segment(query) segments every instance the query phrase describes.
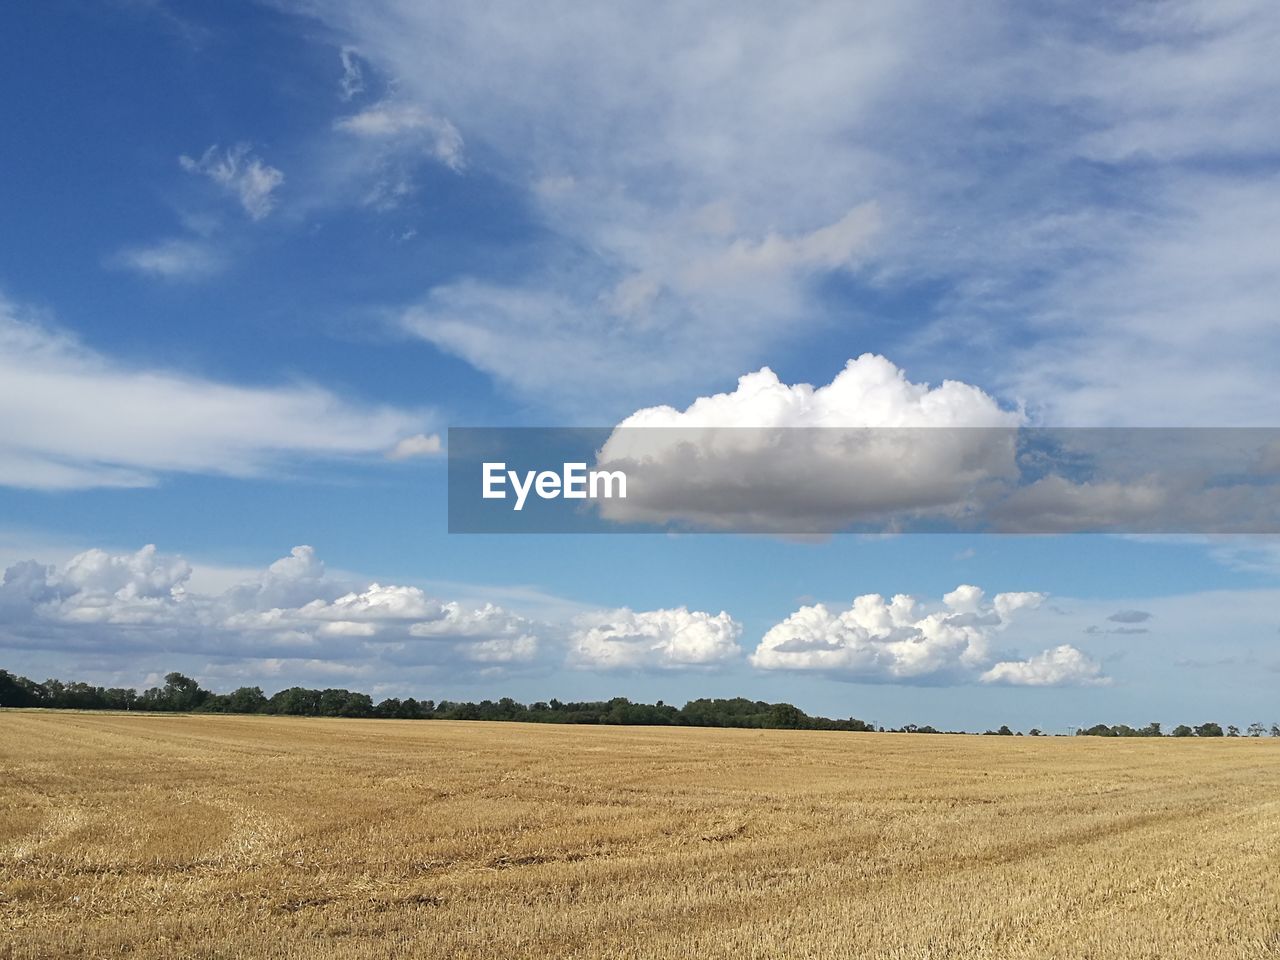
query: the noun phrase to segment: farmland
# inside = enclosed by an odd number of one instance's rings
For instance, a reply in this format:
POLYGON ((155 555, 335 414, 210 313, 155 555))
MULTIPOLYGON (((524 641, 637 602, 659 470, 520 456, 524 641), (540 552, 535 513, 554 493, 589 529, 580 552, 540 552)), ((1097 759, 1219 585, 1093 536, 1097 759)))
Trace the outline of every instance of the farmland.
POLYGON ((0 957, 302 957, 939 958, 1280 958, 1280 743, 1265 739, 1118 740, 866 734, 834 732, 549 726, 487 723, 0 711, 0 957))

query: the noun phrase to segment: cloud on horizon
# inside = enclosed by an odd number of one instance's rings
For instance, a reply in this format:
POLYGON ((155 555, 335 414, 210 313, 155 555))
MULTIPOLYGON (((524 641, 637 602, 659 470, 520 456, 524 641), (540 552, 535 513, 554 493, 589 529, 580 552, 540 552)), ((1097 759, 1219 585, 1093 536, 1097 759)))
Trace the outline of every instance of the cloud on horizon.
MULTIPOLYGON (((715 614, 683 607, 647 610, 589 609, 562 620, 533 620, 486 600, 443 600, 416 586, 366 581, 330 574, 311 546, 299 546, 264 569, 243 575, 216 593, 192 589, 193 566, 180 556, 164 555, 150 544, 133 553, 113 554, 97 548, 80 552, 60 566, 24 560, 7 567, 0 583, 0 647, 101 660, 147 662, 163 656, 203 657, 222 664, 218 673, 262 664, 269 675, 282 663, 385 680, 404 670, 442 671, 452 679, 509 676, 514 672, 546 672, 562 666, 599 672, 707 672, 743 666, 742 624, 725 611, 715 614)), ((962 586, 944 597, 942 608, 926 610, 911 596, 861 596, 845 611, 835 612, 820 604, 804 607, 767 631, 747 662, 762 671, 811 671, 846 680, 914 684, 966 684, 978 681, 1024 685, 1106 684, 1095 662, 1067 645, 1024 660, 998 659, 992 645, 1019 612, 1038 606, 1042 593, 1000 593, 987 601, 978 587, 962 586)))
POLYGON ((569 664, 583 668, 602 670, 634 669, 661 670, 709 668, 739 659, 743 653, 737 642, 743 627, 723 610, 717 615, 681 608, 635 611, 628 608, 600 611, 583 615, 576 620, 570 636, 569 664))
POLYGON ((823 604, 805 605, 768 631, 749 660, 758 669, 813 672, 848 681, 916 684, 981 682, 1026 686, 1092 685, 1108 683, 1099 665, 1073 646, 1063 645, 1023 660, 996 660, 993 646, 1020 611, 1040 606, 1045 594, 1028 592, 998 593, 988 602, 981 588, 963 584, 943 597, 941 606, 927 609, 914 597, 900 593, 887 602, 880 594, 859 595, 847 609, 836 611, 823 604))
POLYGON ((9 567, 0 586, 0 646, 132 658, 168 653, 237 661, 289 660, 366 672, 380 664, 382 674, 404 666, 445 665, 462 672, 497 664, 530 663, 540 651, 536 624, 492 604, 473 606, 433 598, 417 587, 374 583, 359 586, 329 575, 311 546, 299 546, 267 568, 217 594, 200 594, 188 589, 193 567, 180 557, 163 555, 149 545, 132 554, 113 555, 99 549, 84 551, 59 568, 27 560, 9 567))

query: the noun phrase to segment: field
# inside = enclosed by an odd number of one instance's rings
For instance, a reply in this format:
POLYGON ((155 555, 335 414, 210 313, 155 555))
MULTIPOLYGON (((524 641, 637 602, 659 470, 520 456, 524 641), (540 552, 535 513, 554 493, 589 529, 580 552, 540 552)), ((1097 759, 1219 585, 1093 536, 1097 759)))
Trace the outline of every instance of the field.
POLYGON ((1096 740, 561 726, 0 711, 0 957, 373 957, 848 958, 1240 958, 1280 956, 1280 742, 1264 740, 1096 740))

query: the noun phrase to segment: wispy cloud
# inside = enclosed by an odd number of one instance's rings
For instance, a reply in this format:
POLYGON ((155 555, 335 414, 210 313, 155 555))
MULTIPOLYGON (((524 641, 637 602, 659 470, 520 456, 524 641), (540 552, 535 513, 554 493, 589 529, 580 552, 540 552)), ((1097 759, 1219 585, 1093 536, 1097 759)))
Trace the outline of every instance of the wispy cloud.
POLYGON ((407 435, 419 434, 426 415, 418 412, 353 404, 318 386, 253 387, 220 382, 158 369, 135 369, 83 346, 72 337, 37 322, 0 298, 0 405, 7 413, 0 421, 0 485, 46 489, 151 485, 166 471, 244 476, 259 474, 293 458, 324 458, 381 454, 407 435))
POLYGON ((431 114, 411 103, 393 100, 385 100, 335 121, 334 128, 354 142, 361 159, 351 170, 367 183, 363 198, 364 205, 383 211, 397 208, 417 190, 417 168, 425 161, 433 161, 456 173, 461 173, 466 166, 462 136, 449 120, 431 114))
POLYGON ((391 460, 399 461, 417 458, 436 456, 443 452, 443 445, 439 434, 423 434, 419 433, 401 440, 387 452, 386 457, 391 460))
MULTIPOLYGON (((395 0, 356 5, 322 0, 308 5, 396 82, 400 116, 449 116, 481 150, 491 173, 527 189, 527 203, 556 238, 517 280, 478 274, 434 286, 407 315, 408 328, 526 395, 574 409, 600 410, 600 394, 623 405, 715 384, 818 332, 851 339, 861 330, 898 357, 1033 400, 1044 420, 1073 424, 1275 422, 1280 405, 1266 388, 1276 350, 1277 256, 1272 238, 1278 196, 1268 160, 1280 147, 1280 132, 1264 119, 1280 91, 1280 69, 1269 50, 1280 28, 1276 5, 1185 0, 1085 12, 978 2, 960 22, 938 18, 924 1, 807 6, 780 20, 740 6, 705 30, 702 12, 681 7, 599 8, 587 15, 549 16, 514 3, 443 18, 432 4, 395 0), (856 298, 840 303, 815 294, 814 275, 834 271, 850 274, 864 290, 941 291, 892 328, 856 298), (556 371, 584 356, 592 384, 528 371, 556 371), (878 228, 840 229, 850 211, 876 209, 878 228)), ((395 128, 394 116, 369 115, 370 128, 395 128)))
POLYGON ((236 199, 251 219, 260 221, 271 212, 275 204, 273 193, 285 182, 284 174, 278 169, 269 165, 253 154, 250 145, 241 143, 223 150, 216 144, 210 147, 198 158, 183 155, 179 157, 179 163, 183 170, 207 177, 236 199))
POLYGON ((365 90, 362 68, 355 49, 344 45, 339 52, 343 72, 339 82, 339 97, 344 102, 349 101, 365 90))
POLYGON ((208 278, 221 271, 225 265, 224 257, 208 242, 181 238, 172 238, 145 245, 126 247, 107 259, 107 265, 148 276, 171 280, 196 280, 208 278))

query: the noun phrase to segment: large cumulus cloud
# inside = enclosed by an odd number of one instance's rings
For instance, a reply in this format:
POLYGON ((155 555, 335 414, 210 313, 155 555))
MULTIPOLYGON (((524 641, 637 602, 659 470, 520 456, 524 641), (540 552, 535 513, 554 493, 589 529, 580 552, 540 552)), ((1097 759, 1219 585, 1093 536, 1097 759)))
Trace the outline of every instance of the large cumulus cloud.
POLYGON ((489 601, 442 599, 415 585, 360 581, 329 573, 313 548, 304 545, 220 592, 193 590, 193 565, 148 545, 130 554, 87 549, 59 566, 26 561, 10 565, 0 582, 0 650, 84 663, 146 665, 145 670, 203 661, 203 676, 219 679, 283 676, 298 678, 359 677, 394 689, 396 679, 434 677, 465 681, 568 667, 592 671, 732 671, 748 664, 763 672, 799 670, 844 679, 913 684, 1002 684, 1036 686, 1107 683, 1098 664, 1069 644, 1024 658, 1009 649, 1010 628, 1017 618, 1041 605, 1043 593, 1006 591, 988 598, 980 588, 963 584, 934 605, 909 596, 862 595, 844 610, 820 604, 804 606, 768 630, 748 658, 741 642, 744 625, 727 611, 712 612, 685 607, 590 609, 533 619, 489 601))
POLYGON ((1064 644, 1023 660, 998 662, 981 675, 981 682, 1024 686, 1105 685, 1111 681, 1102 674, 1100 665, 1073 646, 1064 644))
POLYGON ((98 548, 84 551, 62 566, 26 561, 9 566, 0 585, 0 648, 151 661, 193 655, 209 659, 208 674, 215 677, 265 677, 288 673, 321 679, 332 676, 384 678, 423 668, 460 678, 553 668, 567 662, 581 669, 700 669, 741 660, 741 625, 726 612, 713 614, 684 607, 643 611, 619 609, 579 613, 576 618, 531 619, 491 602, 440 599, 413 585, 356 581, 330 574, 312 546, 300 545, 265 569, 215 594, 191 590, 192 566, 180 557, 164 555, 149 545, 131 554, 113 554, 98 548))
POLYGON ((742 628, 726 611, 715 615, 700 611, 691 611, 683 607, 639 612, 626 608, 596 612, 579 617, 570 637, 570 662, 582 667, 598 669, 682 669, 717 666, 741 657, 738 641, 742 628))
POLYGON ((305 660, 311 662, 383 661, 422 665, 528 663, 539 654, 539 628, 533 622, 492 604, 467 605, 430 597, 419 587, 373 583, 354 589, 342 579, 329 576, 311 546, 299 546, 260 573, 218 594, 198 594, 187 588, 193 569, 183 558, 163 555, 149 545, 132 554, 113 555, 99 549, 84 551, 61 567, 26 561, 9 567, 0 586, 0 646, 126 653, 161 652, 226 657, 305 660))
POLYGON ((978 387, 949 379, 936 386, 910 381, 904 371, 882 356, 865 354, 850 361, 828 385, 786 384, 768 367, 741 377, 733 391, 698 398, 684 410, 662 405, 638 410, 615 426, 596 453, 597 467, 627 474, 627 498, 598 500, 599 515, 607 522, 718 531, 812 534, 853 531, 898 532, 960 529, 1005 532, 1280 532, 1280 472, 1275 467, 1280 432, 1273 429, 1072 429, 1029 426, 1022 410, 1007 409, 978 387))
POLYGON ((734 391, 700 398, 683 411, 667 406, 644 408, 621 421, 604 444, 597 457, 600 465, 628 472, 629 497, 600 503, 603 517, 619 522, 684 522, 699 528, 821 533, 860 522, 882 522, 897 514, 958 518, 977 509, 989 487, 1017 478, 1016 429, 1022 422, 1022 413, 1005 409, 977 387, 951 380, 934 386, 909 381, 903 371, 882 356, 866 354, 852 361, 827 385, 785 384, 768 367, 740 378, 734 391))
POLYGON ((845 679, 878 682, 935 683, 982 681, 1024 685, 1051 685, 1102 681, 1099 667, 1079 651, 1067 645, 1025 661, 994 662, 994 645, 1020 612, 1038 607, 1045 595, 1031 592, 998 593, 988 601, 982 589, 963 584, 944 596, 941 604, 928 609, 915 598, 901 593, 888 600, 878 594, 859 595, 847 609, 835 610, 822 603, 802 607, 767 632, 749 659, 759 669, 817 672, 845 679))

